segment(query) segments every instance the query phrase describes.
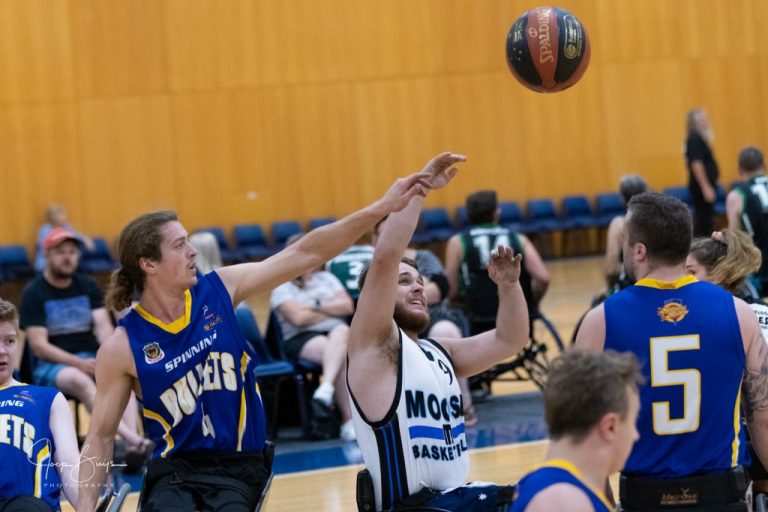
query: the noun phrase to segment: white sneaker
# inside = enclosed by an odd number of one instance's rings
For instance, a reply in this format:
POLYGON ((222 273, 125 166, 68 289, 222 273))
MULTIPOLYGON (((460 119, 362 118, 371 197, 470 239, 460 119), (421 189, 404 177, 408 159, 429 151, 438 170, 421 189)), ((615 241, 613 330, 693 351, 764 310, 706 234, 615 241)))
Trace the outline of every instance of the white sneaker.
POLYGON ((351 442, 356 441, 356 433, 355 433, 353 421, 351 419, 341 425, 340 432, 340 439, 347 442, 351 442))

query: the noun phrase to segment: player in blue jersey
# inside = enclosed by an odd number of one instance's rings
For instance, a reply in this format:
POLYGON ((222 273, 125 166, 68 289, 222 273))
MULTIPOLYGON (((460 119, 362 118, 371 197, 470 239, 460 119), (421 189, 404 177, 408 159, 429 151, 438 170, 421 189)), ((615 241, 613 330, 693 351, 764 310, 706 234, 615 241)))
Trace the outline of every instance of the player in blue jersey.
POLYGON ((635 353, 641 361, 646 384, 640 388, 641 410, 638 421, 640 436, 623 470, 620 485, 622 506, 625 511, 662 509, 671 506, 694 505, 699 510, 744 510, 745 477, 738 463, 740 432, 739 409, 742 398, 754 448, 762 462, 768 460, 768 349, 755 316, 748 304, 715 285, 700 281, 686 273, 685 264, 691 242, 692 222, 690 212, 683 203, 671 196, 654 193, 643 193, 632 198, 628 206, 623 243, 624 264, 629 276, 636 279, 636 284, 612 296, 587 314, 577 336, 576 347, 596 351, 607 349, 635 353))
POLYGON ((78 447, 69 405, 57 388, 27 385, 13 379, 12 374, 19 355, 18 329, 18 312, 10 302, 0 300, 0 512, 47 512, 60 510, 59 499, 62 488, 70 503, 77 505, 77 478, 78 447))
POLYGON ((381 199, 371 205, 332 224, 316 229, 279 253, 263 261, 222 267, 197 280, 195 269, 195 249, 190 245, 188 234, 173 212, 156 212, 140 216, 122 229, 117 250, 122 268, 113 274, 106 302, 115 311, 129 306, 135 292, 140 293, 139 304, 121 321, 113 336, 102 346, 97 356, 96 373, 98 387, 87 439, 82 453, 80 511, 92 511, 96 498, 98 486, 105 478, 104 466, 91 463, 106 461, 111 453, 117 421, 133 388, 143 401, 145 430, 156 446, 146 478, 146 487, 142 499, 142 510, 203 510, 252 511, 267 478, 270 464, 261 454, 265 444, 264 411, 254 377, 255 356, 238 329, 232 306, 255 293, 265 292, 318 266, 354 242, 384 216, 401 209, 416 195, 425 194, 430 185, 426 180, 449 161, 443 155, 423 171, 397 180, 381 199))
POLYGON ((642 379, 636 358, 629 354, 618 354, 612 351, 596 354, 571 349, 553 362, 544 393, 545 414, 550 438, 546 461, 519 481, 517 495, 508 512, 546 512, 558 510, 608 512, 613 510, 613 506, 602 491, 610 474, 621 470, 637 437, 636 422, 639 408, 638 385, 642 379))
MULTIPOLYGON (((504 359, 514 356, 528 341, 528 316, 523 292, 519 282, 521 257, 504 245, 493 251, 486 270, 497 287, 499 298, 497 329, 468 338, 418 339, 430 322, 424 283, 414 261, 402 257, 416 227, 424 198, 415 197, 405 209, 390 216, 384 223, 375 248, 373 260, 360 276, 360 296, 350 329, 348 345, 348 386, 353 404, 353 419, 358 442, 372 482, 376 510, 395 510, 402 507, 417 511, 427 507, 468 512, 496 510, 499 505, 509 503, 513 493, 512 487, 485 483, 466 484, 469 460, 461 395, 457 378, 473 375, 504 359)), ((455 175, 456 169, 434 177, 433 189, 442 187, 455 175)), ((455 154, 452 164, 465 159, 455 154)))

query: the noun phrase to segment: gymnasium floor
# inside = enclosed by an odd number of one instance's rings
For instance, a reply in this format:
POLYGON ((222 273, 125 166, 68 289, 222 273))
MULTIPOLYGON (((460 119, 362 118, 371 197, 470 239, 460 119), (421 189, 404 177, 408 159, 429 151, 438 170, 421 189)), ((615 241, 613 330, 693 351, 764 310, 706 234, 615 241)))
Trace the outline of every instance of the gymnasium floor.
MULTIPOLYGON (((478 426, 468 430, 468 442, 470 446, 470 479, 503 482, 515 481, 532 465, 543 460, 547 446, 540 392, 529 382, 515 383, 501 382, 494 384, 492 396, 477 405, 479 420, 478 426)), ((265 511, 269 512, 286 511, 305 511, 330 512, 355 510, 354 491, 355 475, 362 467, 360 453, 355 443, 344 443, 339 441, 305 442, 298 439, 299 432, 281 428, 276 441, 275 475, 265 511)), ((542 309, 554 324, 565 342, 570 339, 574 326, 589 304, 591 299, 602 288, 601 257, 553 260, 547 262, 551 275, 550 288, 542 304, 542 309)), ((258 296, 249 301, 261 326, 265 325, 268 297, 258 296)), ((123 507, 123 511, 135 511, 137 494, 133 494, 123 507)), ((135 489, 141 484, 137 477, 129 477, 128 481, 135 489)), ((62 510, 72 510, 66 504, 62 510)))

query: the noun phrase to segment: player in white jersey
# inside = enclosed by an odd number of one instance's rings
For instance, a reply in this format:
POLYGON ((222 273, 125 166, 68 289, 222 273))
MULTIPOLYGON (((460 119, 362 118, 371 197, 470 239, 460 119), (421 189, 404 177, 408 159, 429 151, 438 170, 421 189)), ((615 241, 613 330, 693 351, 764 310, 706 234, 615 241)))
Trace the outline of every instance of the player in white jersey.
MULTIPOLYGON (((492 510, 511 501, 513 487, 490 484, 465 484, 468 470, 468 458, 460 391, 456 378, 475 374, 517 353, 528 341, 528 318, 526 304, 519 282, 521 255, 514 256, 508 247, 499 247, 488 264, 489 275, 498 286, 500 302, 497 329, 470 338, 421 340, 416 336, 430 323, 423 281, 412 261, 403 261, 402 256, 415 229, 424 198, 419 196, 412 199, 405 209, 389 217, 384 224, 370 265, 361 276, 361 294, 351 327, 348 348, 348 384, 353 403, 353 416, 358 442, 373 483, 377 510, 391 510, 397 507, 433 507, 451 510, 492 510)), ((433 177, 432 188, 440 188, 448 183, 457 171, 452 165, 465 160, 464 156, 446 153, 429 162, 426 169, 433 177)))

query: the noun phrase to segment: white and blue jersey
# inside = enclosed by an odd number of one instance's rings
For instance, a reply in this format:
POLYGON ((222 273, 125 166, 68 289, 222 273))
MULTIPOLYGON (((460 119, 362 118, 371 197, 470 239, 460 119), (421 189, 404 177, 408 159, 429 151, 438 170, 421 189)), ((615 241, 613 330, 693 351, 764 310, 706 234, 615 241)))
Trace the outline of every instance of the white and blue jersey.
POLYGON ((353 404, 352 412, 358 444, 374 484, 377 510, 391 510, 398 501, 426 487, 440 491, 460 486, 466 482, 469 460, 468 456, 461 393, 450 356, 440 345, 429 339, 412 340, 400 329, 400 348, 398 356, 398 375, 394 401, 382 421, 368 422, 350 390, 353 404))
POLYGON ((240 332, 228 292, 215 271, 201 277, 196 285, 186 292, 184 316, 166 325, 138 305, 119 323, 126 330, 134 359, 144 407, 144 431, 155 444, 154 457, 168 457, 177 453, 198 451, 237 452, 261 452, 265 442, 265 423, 263 407, 254 371, 256 362, 254 352, 240 332))
POLYGON ((55 446, 50 425, 50 413, 52 404, 59 391, 54 388, 19 384, 0 388, 0 462, 0 500, 20 496, 32 496, 42 499, 56 511, 60 509, 59 500, 61 485, 60 478, 54 463, 55 446))

